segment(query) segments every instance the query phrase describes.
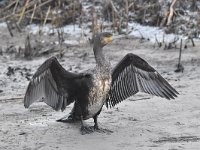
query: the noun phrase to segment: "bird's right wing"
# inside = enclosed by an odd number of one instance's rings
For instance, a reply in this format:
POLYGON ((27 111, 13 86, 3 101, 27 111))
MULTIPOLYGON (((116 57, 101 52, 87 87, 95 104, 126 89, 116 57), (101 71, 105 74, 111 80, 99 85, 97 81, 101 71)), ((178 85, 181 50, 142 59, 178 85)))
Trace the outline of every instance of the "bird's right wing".
POLYGON ((47 60, 39 67, 37 71, 33 76, 32 80, 30 81, 25 94, 24 100, 24 104, 25 108, 27 108, 35 101, 39 99, 43 99, 45 103, 52 107, 53 109, 58 110, 64 110, 66 107, 68 105, 74 101, 78 90, 82 81, 89 77, 86 76, 81 74, 77 74, 71 73, 65 70, 60 64, 55 57, 52 57, 47 60))
POLYGON ((162 77, 159 73, 144 60, 138 56, 130 53, 125 56, 113 70, 112 75, 112 82, 110 91, 106 100, 106 104, 107 108, 108 106, 112 107, 129 97, 134 95, 135 94, 140 91, 143 92, 162 97, 168 99, 174 99, 174 97, 177 97, 178 92, 162 77))

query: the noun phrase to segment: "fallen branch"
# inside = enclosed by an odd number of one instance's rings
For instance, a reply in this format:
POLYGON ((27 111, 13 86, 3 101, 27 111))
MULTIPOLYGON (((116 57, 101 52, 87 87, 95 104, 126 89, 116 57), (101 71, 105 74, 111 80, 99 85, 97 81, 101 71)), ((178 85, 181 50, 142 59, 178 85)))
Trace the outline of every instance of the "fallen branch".
POLYGON ((59 50, 56 51, 56 49, 55 51, 53 47, 49 47, 51 48, 47 48, 38 52, 38 56, 40 56, 46 54, 52 53, 54 50, 54 52, 58 52, 59 50))
POLYGON ((14 97, 10 98, 0 99, 0 102, 13 102, 15 100, 21 100, 25 97, 14 97))

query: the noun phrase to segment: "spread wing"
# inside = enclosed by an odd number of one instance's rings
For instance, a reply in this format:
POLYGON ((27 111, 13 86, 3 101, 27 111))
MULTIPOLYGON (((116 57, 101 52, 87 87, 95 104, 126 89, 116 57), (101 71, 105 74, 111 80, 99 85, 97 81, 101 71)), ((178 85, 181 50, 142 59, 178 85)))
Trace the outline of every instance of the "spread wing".
POLYGON ((110 91, 106 100, 106 104, 107 108, 108 106, 112 107, 119 103, 120 102, 133 95, 140 91, 143 92, 162 97, 163 98, 170 99, 174 99, 174 97, 177 97, 178 92, 162 77, 159 73, 144 60, 138 56, 130 53, 125 56, 113 70, 112 75, 112 82, 110 91))
POLYGON ((88 77, 87 75, 70 73, 71 72, 66 71, 60 64, 55 57, 52 57, 47 60, 39 67, 37 71, 33 76, 32 80, 30 81, 25 94, 24 100, 24 104, 25 108, 27 108, 35 101, 39 99, 43 99, 45 103, 52 107, 53 109, 58 110, 63 110, 67 107, 66 106, 73 102, 76 98, 77 93, 80 86, 82 86, 82 89, 85 84, 84 83, 88 77))

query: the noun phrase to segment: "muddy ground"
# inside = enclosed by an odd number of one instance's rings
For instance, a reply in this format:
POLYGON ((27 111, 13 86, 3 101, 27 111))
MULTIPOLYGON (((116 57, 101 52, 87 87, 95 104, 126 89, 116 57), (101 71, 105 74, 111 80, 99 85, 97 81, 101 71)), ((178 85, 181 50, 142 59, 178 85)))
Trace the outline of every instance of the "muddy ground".
MULTIPOLYGON (((164 149, 168 150, 199 149, 200 145, 200 94, 199 90, 200 84, 200 51, 199 49, 200 43, 196 41, 196 47, 188 46, 188 48, 183 50, 182 61, 184 68, 184 73, 174 73, 178 59, 178 49, 164 50, 161 48, 153 47, 153 44, 148 42, 141 43, 136 39, 118 39, 111 44, 105 47, 105 52, 110 59, 113 66, 127 53, 133 53, 138 55, 146 60, 162 75, 166 78, 169 82, 180 94, 175 100, 168 101, 168 100, 146 94, 139 93, 123 102, 112 109, 107 109, 104 107, 102 112, 99 117, 99 126, 113 131, 113 133, 101 133, 95 132, 88 135, 80 135, 80 123, 71 124, 59 123, 54 121, 70 112, 72 105, 68 106, 64 112, 55 112, 48 106, 41 102, 34 103, 29 109, 25 109, 23 105, 23 98, 28 82, 27 77, 31 77, 42 62, 49 57, 57 54, 53 53, 48 55, 37 57, 32 60, 25 60, 21 58, 16 58, 11 54, 4 53, 0 58, 0 149, 5 150, 78 150, 76 149, 91 150, 95 149, 102 150, 107 149, 122 150, 145 149, 159 150, 164 149), (8 67, 14 68, 14 73, 9 74, 8 67)), ((65 49, 65 56, 59 61, 67 70, 80 72, 96 66, 91 46, 87 45, 80 46, 71 46, 65 49)), ((11 44, 19 46, 23 46, 26 33, 17 34, 11 38, 5 28, 0 30, 0 44, 3 49, 7 47, 11 44)), ((93 125, 93 119, 85 121, 87 125, 93 125)), ((49 38, 45 37, 40 37, 48 42, 49 38)), ((65 38, 71 38, 67 34, 65 38)), ((32 38, 38 38, 36 35, 32 38)))

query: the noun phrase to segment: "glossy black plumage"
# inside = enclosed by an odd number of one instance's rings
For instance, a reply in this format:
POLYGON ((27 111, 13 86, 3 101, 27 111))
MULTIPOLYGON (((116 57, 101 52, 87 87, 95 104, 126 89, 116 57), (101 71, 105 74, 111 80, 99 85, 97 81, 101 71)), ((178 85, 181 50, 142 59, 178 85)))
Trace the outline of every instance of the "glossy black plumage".
POLYGON ((57 110, 63 110, 67 107, 66 106, 70 104, 80 97, 80 95, 84 95, 85 96, 88 92, 88 86, 89 82, 86 81, 90 80, 90 74, 77 74, 66 71, 59 63, 55 57, 52 57, 47 60, 40 66, 30 82, 27 89, 24 100, 24 106, 27 108, 36 100, 43 98, 44 102, 46 103, 54 109, 57 110), (83 90, 80 89, 85 89, 83 90))

